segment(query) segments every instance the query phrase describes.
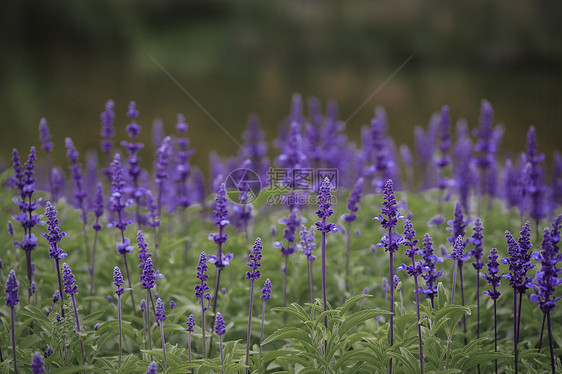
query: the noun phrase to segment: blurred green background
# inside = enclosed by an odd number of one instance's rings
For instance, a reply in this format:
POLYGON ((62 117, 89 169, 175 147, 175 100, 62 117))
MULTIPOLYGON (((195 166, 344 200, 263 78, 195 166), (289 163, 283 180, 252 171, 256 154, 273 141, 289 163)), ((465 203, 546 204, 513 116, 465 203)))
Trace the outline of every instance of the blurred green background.
POLYGON ((0 124, 2 132, 0 157, 8 162, 12 147, 20 147, 22 152, 37 142, 39 118, 46 117, 54 137, 56 162, 64 163, 64 137, 71 136, 81 152, 87 149, 99 150, 100 114, 107 98, 116 101, 116 141, 125 138, 126 113, 129 100, 137 101, 143 142, 150 147, 150 127, 155 118, 162 119, 167 133, 173 132, 177 112, 184 113, 190 125, 189 135, 197 152, 193 160, 206 169, 208 151, 214 149, 224 156, 235 154, 237 146, 191 101, 155 63, 155 59, 239 140, 250 113, 257 113, 270 141, 277 135, 277 126, 287 116, 292 93, 299 92, 306 98, 314 95, 323 102, 333 98, 339 103, 341 119, 346 119, 412 55, 411 59, 347 124, 349 137, 358 140, 360 127, 369 122, 376 104, 387 108, 391 134, 398 143, 413 145, 413 126, 426 124, 432 113, 448 103, 454 120, 465 117, 471 129, 477 125, 481 99, 489 99, 495 110, 495 119, 506 127, 502 152, 522 152, 528 126, 536 125, 540 150, 546 152, 548 160, 562 141, 562 1, 486 1, 480 0, 442 1, 373 1, 145 0, 85 1, 63 0, 6 1, 0 4, 0 124))

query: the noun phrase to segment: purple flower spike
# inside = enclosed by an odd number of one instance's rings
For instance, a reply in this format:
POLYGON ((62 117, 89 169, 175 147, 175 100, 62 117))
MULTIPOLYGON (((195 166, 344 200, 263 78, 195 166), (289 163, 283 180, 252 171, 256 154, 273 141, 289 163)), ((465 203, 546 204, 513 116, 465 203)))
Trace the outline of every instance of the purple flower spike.
POLYGON ((187 326, 186 331, 189 332, 194 332, 195 323, 195 319, 193 314, 190 314, 187 320, 186 324, 187 326))
POLYGON ((156 362, 152 361, 149 365, 148 370, 147 369, 146 374, 157 374, 157 366, 156 362))
POLYGON ((320 188, 317 201, 320 208, 315 212, 322 221, 318 221, 316 224, 317 230, 323 233, 333 232, 337 232, 336 224, 330 223, 326 223, 325 219, 329 217, 333 214, 333 209, 330 207, 333 205, 331 201, 332 197, 330 190, 330 180, 327 178, 325 178, 320 188))
POLYGON ((477 272, 481 270, 484 266, 483 257, 483 250, 482 246, 483 240, 483 229, 482 224, 480 218, 476 218, 473 230, 472 240, 471 241, 474 247, 471 252, 471 256, 476 260, 472 264, 474 268, 477 272))
POLYGON ((53 304, 57 302, 60 298, 60 293, 58 289, 56 290, 55 290, 53 294, 52 299, 53 304))
POLYGON ((33 355, 31 366, 32 374, 42 374, 45 372, 44 363, 41 353, 37 352, 35 352, 34 357, 33 355))
POLYGON ((5 298, 6 306, 11 307, 15 307, 19 302, 18 294, 18 290, 19 284, 18 284, 14 270, 11 270, 8 276, 5 286, 5 292, 7 296, 5 298))
POLYGON ((394 228, 397 224, 399 219, 405 218, 398 212, 397 207, 397 203, 396 199, 394 195, 393 183, 390 178, 386 183, 383 190, 384 196, 384 200, 383 204, 382 213, 378 215, 380 216, 373 219, 380 222, 382 227, 386 229, 390 229, 394 228), (384 215, 388 216, 385 218, 382 216, 384 215))
POLYGON ((280 249, 282 254, 287 256, 293 254, 295 250, 295 244, 294 246, 295 238, 295 233, 301 222, 303 221, 302 218, 297 218, 297 208, 292 209, 288 217, 279 220, 279 223, 286 225, 283 236, 287 243, 286 248, 283 242, 274 242, 273 246, 280 249))
POLYGON ((61 259, 67 256, 64 250, 59 247, 58 246, 63 237, 68 237, 68 234, 60 230, 59 225, 59 221, 57 217, 57 212, 51 202, 47 200, 46 207, 46 212, 45 214, 48 220, 47 225, 48 232, 41 234, 49 243, 49 256, 53 259, 61 259))
POLYGON ((216 317, 215 333, 220 336, 224 335, 226 332, 226 326, 223 318, 220 312, 217 312, 216 317))
POLYGON ((358 204, 361 198, 361 195, 364 183, 364 179, 361 177, 357 179, 357 180, 352 191, 349 199, 348 200, 347 206, 349 213, 344 214, 342 217, 343 220, 349 223, 351 223, 355 221, 357 217, 356 214, 359 208, 357 204, 358 204))
POLYGON ((313 262, 317 259, 311 252, 316 248, 315 239, 315 227, 312 225, 309 231, 304 224, 301 224, 300 237, 300 243, 301 249, 306 257, 308 261, 313 262))
POLYGON ((51 152, 53 148, 52 138, 49 132, 49 130, 46 119, 42 118, 40 121, 39 127, 40 135, 40 140, 42 144, 42 148, 46 153, 51 152))
POLYGON ((196 277, 202 282, 195 286, 195 296, 200 299, 207 298, 206 295, 210 295, 206 292, 209 288, 206 281, 210 275, 206 274, 208 269, 207 262, 207 258, 205 252, 202 252, 199 261, 197 268, 197 272, 196 277))
POLYGON ((558 275, 562 273, 562 269, 557 266, 557 262, 562 261, 562 255, 558 254, 553 244, 551 233, 549 229, 545 227, 544 231, 542 245, 542 251, 534 253, 533 258, 541 263, 541 270, 537 272, 534 284, 534 294, 530 295, 530 300, 539 304, 539 307, 543 313, 550 313, 555 307, 555 303, 562 298, 555 296, 555 288, 561 284, 562 282, 558 275))
POLYGON ((105 111, 101 113, 100 117, 102 122, 101 135, 104 139, 101 144, 102 150, 105 152, 111 152, 113 145, 112 139, 115 133, 113 125, 115 117, 114 108, 114 102, 111 100, 107 100, 105 107, 105 111))
POLYGON ((246 279, 256 280, 260 278, 261 273, 257 268, 262 265, 258 262, 262 259, 262 245, 261 238, 257 237, 255 243, 249 256, 250 260, 247 265, 253 270, 251 271, 246 271, 246 279))
POLYGON ((534 125, 531 126, 527 136, 527 152, 524 156, 524 161, 529 165, 528 182, 524 187, 525 188, 525 192, 531 199, 530 216, 536 220, 538 227, 538 221, 546 215, 546 211, 547 205, 544 200, 545 196, 546 188, 544 184, 544 176, 545 172, 540 165, 544 160, 544 154, 539 154, 534 125))
POLYGON ((145 311, 146 309, 146 303, 145 299, 141 299, 140 303, 139 304, 139 310, 141 311, 145 311))
POLYGON ((170 303, 170 308, 173 312, 174 307, 175 309, 176 304, 177 303, 173 300, 171 300, 170 303))
POLYGON ((434 255, 433 243, 431 237, 427 232, 424 237, 422 256, 424 260, 425 273, 421 275, 425 279, 426 287, 421 291, 429 297, 433 306, 433 298, 437 295, 438 291, 437 284, 437 279, 442 275, 442 271, 436 271, 436 263, 443 262, 443 258, 434 255))
POLYGON ((63 263, 63 272, 64 292, 68 295, 72 295, 78 292, 78 288, 76 284, 75 283, 75 279, 73 274, 68 264, 67 263, 63 263))
POLYGON ((492 286, 492 290, 485 291, 484 294, 489 295, 492 300, 497 300, 501 294, 498 290, 501 282, 502 275, 498 275, 499 271, 498 254, 496 248, 492 248, 490 254, 488 258, 489 260, 487 264, 488 269, 488 273, 482 274, 483 278, 487 280, 489 285, 492 286))
POLYGON ((120 270, 119 267, 115 266, 114 269, 114 275, 113 280, 114 278, 114 284, 117 288, 115 292, 116 292, 117 295, 122 295, 124 292, 124 288, 121 286, 124 284, 124 280, 120 270))
POLYGON ((125 238, 123 242, 118 242, 117 245, 117 250, 120 255, 124 255, 128 254, 132 252, 134 248, 130 244, 130 240, 129 238, 125 238))
POLYGON ((465 250, 465 244, 463 240, 462 236, 458 235, 455 241, 453 250, 451 256, 454 260, 458 260, 459 262, 464 261, 465 257, 464 248, 465 250))
POLYGON ((94 201, 94 205, 93 209, 96 219, 92 227, 94 231, 98 232, 101 231, 101 226, 99 223, 99 219, 103 216, 104 212, 104 201, 103 188, 101 183, 98 183, 96 189, 94 201))
POLYGON ((271 289, 272 285, 270 280, 271 279, 267 278, 264 284, 264 286, 261 290, 262 295, 259 297, 263 300, 270 300, 271 298, 271 289))
POLYGON ((150 257, 145 260, 144 267, 140 276, 140 277, 142 288, 147 290, 153 288, 155 284, 155 272, 153 268, 153 265, 152 260, 150 257))
MULTIPOLYGON (((454 220, 448 221, 448 225, 453 226, 447 229, 452 235, 448 239, 449 243, 454 243, 459 235, 464 239, 465 233, 465 229, 469 223, 464 221, 463 211, 460 202, 457 202, 455 206, 454 215, 454 220)), ((466 245, 466 240, 464 244, 466 245)))
POLYGON ((156 311, 155 316, 156 320, 161 321, 165 320, 166 318, 165 309, 164 304, 161 298, 158 298, 156 304, 156 311))
POLYGON ((52 353, 52 350, 50 346, 47 346, 44 353, 44 357, 45 359, 49 357, 52 353))
POLYGON ((138 257, 140 261, 138 266, 142 269, 144 269, 145 261, 153 255, 147 251, 149 250, 149 249, 145 239, 144 238, 142 230, 138 230, 137 233, 137 241, 139 250, 138 253, 138 257))

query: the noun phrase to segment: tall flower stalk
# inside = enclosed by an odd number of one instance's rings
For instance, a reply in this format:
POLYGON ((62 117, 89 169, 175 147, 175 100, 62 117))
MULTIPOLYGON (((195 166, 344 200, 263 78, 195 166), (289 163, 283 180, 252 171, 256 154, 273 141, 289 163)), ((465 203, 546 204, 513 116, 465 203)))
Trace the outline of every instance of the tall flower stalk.
POLYGON ((309 298, 309 302, 312 304, 314 301, 314 295, 313 272, 313 263, 317 258, 311 253, 316 246, 315 242, 315 227, 312 225, 309 231, 304 224, 301 224, 300 235, 300 245, 304 255, 307 257, 307 272, 308 278, 309 298))
POLYGON ((100 117, 102 126, 101 131, 102 140, 101 143, 101 148, 104 154, 105 160, 105 167, 102 172, 110 181, 112 177, 112 174, 110 166, 111 162, 111 154, 113 147, 113 139, 115 132, 113 124, 115 118, 115 114, 113 110, 114 106, 114 102, 112 100, 108 100, 105 105, 105 111, 101 113, 100 117))
MULTIPOLYGON (((167 171, 171 154, 170 144, 171 139, 168 135, 162 142, 157 152, 156 167, 154 175, 154 180, 158 189, 156 202, 158 219, 160 219, 162 212, 163 197, 165 184, 168 178, 168 174, 167 171)), ((154 226, 155 236, 154 240, 155 242, 154 250, 155 257, 155 261, 157 264, 160 230, 160 224, 158 227, 154 226)))
POLYGON ((443 271, 436 271, 436 264, 444 261, 442 257, 437 257, 434 252, 432 239, 428 232, 424 235, 423 248, 421 254, 424 260, 423 265, 425 273, 421 274, 425 281, 425 288, 420 288, 420 292, 423 292, 430 300, 432 308, 434 308, 434 298, 438 295, 437 279, 442 275, 443 271))
MULTIPOLYGON (((502 278, 504 274, 498 275, 499 271, 498 254, 496 248, 492 248, 490 254, 488 258, 489 260, 487 264, 488 269, 488 273, 481 275, 487 280, 489 285, 493 288, 484 292, 486 294, 488 294, 493 301, 494 305, 494 352, 497 352, 497 300, 501 294, 498 290, 502 278)), ((497 374, 498 370, 497 363, 497 358, 495 361, 495 370, 496 374, 497 374)))
MULTIPOLYGON (((222 271, 229 263, 233 258, 233 253, 223 254, 222 249, 223 244, 227 242, 228 236, 224 231, 229 222, 228 217, 226 190, 225 183, 221 183, 215 201, 214 213, 215 217, 215 224, 219 229, 219 234, 211 233, 208 238, 212 240, 217 244, 217 256, 209 255, 209 262, 215 264, 216 270, 215 287, 214 289, 212 310, 214 315, 216 315, 216 308, 220 284, 220 276, 222 271)), ((215 322, 213 319, 212 325, 213 327, 215 322)))
POLYGON ((203 357, 206 357, 206 350, 205 327, 205 312, 209 307, 211 300, 211 295, 207 292, 209 288, 206 282, 209 276, 206 273, 208 269, 207 262, 207 258, 205 252, 201 252, 199 262, 197 268, 197 272, 196 276, 201 282, 195 286, 195 297, 199 299, 200 302, 202 315, 201 316, 202 341, 203 353, 203 357), (207 305, 205 305, 205 300, 207 301, 207 305))
POLYGON ((267 300, 271 300, 271 282, 269 278, 267 278, 261 291, 262 295, 259 297, 263 300, 262 315, 261 328, 260 337, 260 341, 259 350, 260 348, 259 357, 261 361, 262 352, 262 348, 263 336, 265 317, 266 305, 267 300))
POLYGON ((530 300, 539 304, 539 307, 545 317, 546 317, 550 352, 552 373, 555 374, 555 361, 551 320, 551 313, 555 307, 555 303, 562 298, 555 296, 555 287, 561 284, 559 275, 562 271, 557 265, 558 261, 562 261, 562 256, 557 251, 552 238, 550 231, 547 226, 544 230, 542 245, 541 244, 542 251, 533 253, 533 258, 541 263, 541 270, 537 273, 534 284, 535 289, 535 293, 531 295, 530 300))
POLYGON ((404 225, 404 240, 400 243, 408 248, 405 253, 406 256, 410 257, 413 265, 407 265, 403 264, 396 270, 406 270, 409 276, 414 277, 416 300, 417 316, 418 338, 420 361, 420 368, 421 374, 425 374, 424 365, 424 361, 422 340, 421 329, 420 312, 419 295, 420 289, 418 285, 418 277, 423 273, 423 264, 421 261, 417 262, 415 260, 415 255, 419 253, 419 248, 416 247, 419 241, 415 237, 416 234, 411 221, 407 218, 404 225))
POLYGON ((190 314, 187 320, 186 325, 186 330, 188 333, 188 359, 190 364, 192 359, 191 356, 191 338, 192 332, 194 332, 195 321, 194 316, 193 314, 190 314))
MULTIPOLYGON (((471 256, 474 258, 475 262, 471 263, 476 271, 476 287, 477 309, 477 338, 481 337, 480 336, 480 270, 484 267, 482 242, 483 240, 483 229, 482 224, 480 218, 476 218, 473 230, 471 241, 474 247, 471 252, 471 256)), ((480 365, 478 365, 478 371, 480 374, 480 365)))
MULTIPOLYGON (((378 217, 373 218, 375 221, 379 221, 384 229, 388 230, 388 234, 382 237, 380 245, 385 246, 385 252, 389 252, 390 258, 389 275, 390 283, 390 346, 393 347, 394 338, 394 334, 393 330, 394 324, 394 253, 398 248, 398 244, 393 235, 392 230, 397 224, 399 219, 405 218, 397 211, 397 202, 395 197, 392 179, 389 179, 386 183, 383 190, 384 198, 382 210, 378 217)), ((389 360, 389 373, 392 374, 392 359, 389 360)))
POLYGON ((125 217, 125 208, 127 204, 127 200, 124 194, 125 185, 120 158, 120 154, 115 154, 113 161, 111 164, 112 180, 112 190, 110 200, 110 206, 114 217, 108 226, 114 226, 120 230, 122 241, 117 243, 117 249, 119 254, 123 256, 125 270, 130 291, 133 312, 135 312, 135 305, 133 292, 127 261, 127 254, 131 252, 133 248, 130 244, 130 239, 126 238, 124 233, 126 228, 131 222, 125 217))
POLYGON ((217 312, 216 319, 215 333, 219 336, 220 353, 221 361, 221 372, 224 373, 224 365, 223 344, 223 336, 226 332, 226 328, 224 320, 220 312, 217 312))
POLYGON ((118 367, 120 368, 122 356, 122 327, 121 304, 121 296, 124 292, 124 288, 122 286, 124 283, 123 277, 119 268, 120 267, 114 266, 114 274, 113 278, 114 280, 114 284, 116 287, 115 293, 117 294, 118 301, 118 305, 117 309, 118 313, 118 318, 119 340, 119 356, 118 367))
POLYGON ((140 229, 138 232, 137 240, 139 247, 139 258, 141 261, 142 270, 140 278, 142 288, 145 289, 145 299, 146 307, 145 314, 149 348, 152 349, 151 325, 150 320, 150 304, 156 314, 151 291, 155 284, 155 272, 152 261, 151 255, 148 251, 148 247, 140 229))
MULTIPOLYGON (((55 260, 55 265, 57 273, 59 290, 59 296, 62 300, 63 292, 62 280, 61 276, 59 260, 67 256, 66 252, 58 246, 63 237, 69 237, 66 233, 60 230, 59 225, 59 221, 57 217, 57 212, 49 200, 46 204, 46 212, 45 214, 48 220, 47 223, 48 232, 41 234, 49 243, 49 256, 55 260)), ((63 300, 61 301, 61 313, 64 318, 63 300)))
MULTIPOLYGON (((465 242, 460 234, 456 239, 453 251, 451 255, 455 262, 454 266, 453 279, 452 289, 451 296, 451 305, 455 305, 455 295, 457 272, 458 266, 460 261, 463 261, 464 256, 465 242)), ((451 339, 452 331, 451 332, 448 337, 447 345, 446 360, 446 370, 449 366, 450 353, 451 349, 451 339)), ((451 322, 451 330, 452 330, 453 322, 451 322)))
POLYGON ((6 306, 10 307, 11 313, 11 336, 12 346, 14 373, 18 374, 17 363, 16 351, 15 328, 15 306, 19 304, 18 292, 19 284, 18 284, 14 270, 11 270, 8 276, 5 286, 5 291, 6 295, 5 300, 6 306))
POLYGON ((166 318, 165 309, 163 301, 161 298, 158 298, 156 302, 156 309, 155 318, 160 326, 163 355, 164 363, 164 368, 167 369, 167 361, 165 343, 165 339, 163 327, 163 322, 166 318))
MULTIPOLYGON (((104 203, 103 188, 101 183, 98 183, 96 189, 95 197, 94 202, 94 210, 95 220, 92 226, 94 233, 94 238, 92 250, 92 260, 91 264, 89 268, 90 278, 90 296, 92 297, 94 294, 94 285, 95 263, 96 251, 98 240, 98 235, 102 228, 99 222, 104 213, 104 203)), ((89 305, 88 310, 91 310, 91 301, 89 301, 89 305)))
MULTIPOLYGON (((255 280, 259 279, 261 274, 258 268, 262 265, 258 262, 262 259, 262 245, 261 238, 257 237, 255 243, 249 255, 250 260, 247 265, 252 269, 246 272, 246 278, 251 280, 249 309, 248 320, 247 340, 246 349, 246 354, 245 365, 248 366, 249 362, 250 337, 251 329, 251 324, 253 304, 253 298, 254 284, 255 280)), ((246 368, 245 372, 248 373, 248 368, 246 368)))
MULTIPOLYGON (((321 249, 322 265, 322 284, 323 306, 323 312, 327 310, 326 279, 326 234, 330 232, 338 232, 334 223, 327 223, 327 218, 333 214, 332 204, 331 200, 332 196, 330 192, 330 180, 326 177, 320 187, 317 200, 318 201, 319 209, 315 211, 317 215, 321 220, 316 223, 316 229, 322 233, 321 249)), ((324 325, 327 330, 327 315, 324 318, 324 325)), ((327 341, 325 338, 324 343, 325 350, 327 346, 327 341)))
POLYGON ((356 182, 348 200, 347 205, 349 212, 343 215, 342 219, 347 222, 346 239, 346 270, 345 277, 346 291, 349 291, 349 272, 350 252, 351 230, 351 225, 357 218, 356 214, 359 208, 357 204, 359 203, 364 183, 364 179, 361 177, 359 177, 356 182))
POLYGON ((85 354, 83 340, 82 336, 80 335, 81 331, 79 315, 78 314, 78 310, 76 302, 75 295, 78 291, 78 288, 75 282, 74 276, 68 264, 63 262, 63 279, 65 287, 64 288, 64 292, 71 297, 73 304, 75 314, 76 324, 76 330, 79 336, 81 352, 82 366, 86 365, 85 364, 85 354))

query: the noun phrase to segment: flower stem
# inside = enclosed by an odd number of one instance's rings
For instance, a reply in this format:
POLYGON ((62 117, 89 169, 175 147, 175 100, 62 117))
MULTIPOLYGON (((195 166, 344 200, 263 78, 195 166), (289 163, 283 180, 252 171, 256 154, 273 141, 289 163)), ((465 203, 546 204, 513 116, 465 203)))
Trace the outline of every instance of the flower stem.
POLYGON ((514 322, 513 320, 514 326, 514 359, 515 373, 517 374, 518 372, 518 346, 517 335, 518 337, 517 328, 517 293, 515 289, 514 290, 514 322))
POLYGON ((205 308, 203 299, 201 296, 200 303, 201 301, 202 317, 201 327, 202 331, 202 346, 203 358, 207 357, 206 356, 206 347, 205 328, 205 308))
MULTIPOLYGON (((74 294, 71 295, 71 296, 73 303, 75 313, 76 323, 76 329, 78 333, 79 334, 81 333, 80 322, 76 303, 74 294)), ((85 355, 84 348, 83 339, 81 335, 80 335, 79 336, 81 352, 82 365, 85 366, 85 355)))
MULTIPOLYGON (((327 309, 326 283, 326 233, 322 230, 321 252, 322 260, 322 281, 323 303, 323 311, 325 312, 327 309)), ((327 316, 324 316, 324 325, 327 331, 327 316)), ((327 342, 327 338, 324 341, 324 351, 326 354, 327 342)), ((326 218, 324 216, 322 224, 324 228, 326 225, 326 218)))
POLYGON ((189 331, 188 334, 188 361, 190 364, 192 360, 191 357, 191 331, 189 331))
MULTIPOLYGON (((423 350, 422 339, 420 319, 420 307, 418 287, 418 277, 414 276, 415 287, 417 314, 418 341, 419 346, 420 362, 420 368, 421 374, 425 374, 424 367, 424 361, 423 350)), ((414 258, 412 255, 412 263, 415 268, 415 262, 414 258)))
POLYGON ((221 373, 224 373, 224 363, 223 348, 223 344, 222 335, 219 335, 220 350, 221 362, 221 373))
MULTIPOLYGON (((495 299, 494 302, 494 352, 497 352, 497 303, 495 299)), ((495 361, 495 372, 496 374, 498 373, 497 358, 495 361)))
MULTIPOLYGON (((89 295, 92 297, 94 294, 94 280, 95 260, 96 250, 98 239, 98 232, 94 230, 94 239, 92 253, 92 260, 90 268, 90 286, 89 295)), ((91 299, 88 303, 88 310, 90 313, 91 309, 91 299)))
POLYGON ((161 321, 160 324, 161 335, 162 345, 163 352, 164 364, 165 369, 167 369, 167 361, 165 344, 165 340, 163 326, 163 321, 161 321))
POLYGON ((314 293, 313 274, 313 262, 311 261, 307 261, 308 280, 309 286, 309 301, 312 305, 314 301, 314 293))
POLYGON ((57 272, 59 287, 60 298, 61 304, 61 315, 63 318, 65 317, 63 305, 64 305, 64 301, 63 296, 64 295, 63 290, 61 276, 60 272, 59 259, 57 258, 56 257, 55 262, 57 272))
MULTIPOLYGON (((252 313, 253 301, 254 279, 251 280, 250 294, 249 311, 247 337, 246 352, 245 365, 248 366, 249 364, 249 357, 250 341, 251 325, 252 313)), ((245 372, 247 373, 250 371, 246 367, 245 372)))
POLYGON ((350 252, 350 242, 351 234, 350 236, 351 226, 351 222, 349 222, 347 226, 347 231, 346 256, 346 262, 345 283, 345 287, 346 291, 349 291, 349 272, 350 252))
POLYGON ((540 353, 542 345, 543 336, 545 324, 546 319, 546 315, 547 314, 543 313, 543 317, 542 322, 540 335, 538 349, 538 353, 540 353))
POLYGON ((121 306, 121 296, 122 295, 118 294, 118 319, 119 339, 119 356, 118 367, 119 369, 121 365, 122 355, 122 327, 121 306))
POLYGON ((13 305, 11 308, 11 325, 12 347, 13 357, 14 373, 17 374, 18 372, 17 365, 16 350, 15 329, 15 311, 13 305))
MULTIPOLYGON (((453 328, 455 322, 450 321, 451 325, 450 332, 448 336, 447 346, 446 357, 446 363, 445 370, 449 370, 449 363, 450 357, 452 332, 453 328)), ((457 274, 458 261, 456 258, 455 261, 453 276, 453 281, 451 297, 451 305, 454 305, 455 297, 456 280, 457 274)))
MULTIPOLYGON (((126 254, 123 254, 124 264, 125 270, 126 270, 128 285, 130 289, 131 300, 132 304, 133 313, 136 313, 135 309, 135 305, 133 291, 132 284, 130 278, 129 270, 128 268, 126 254)), ((148 308, 148 303, 147 306, 148 308)))
MULTIPOLYGON (((460 289, 461 287, 461 306, 465 306, 464 290, 463 281, 463 273, 462 271, 463 267, 461 262, 459 265, 460 289)), ((467 335, 466 326, 466 314, 463 313, 463 325, 464 339, 464 344, 467 345, 467 340, 466 333, 467 335)))
MULTIPOLYGON (((392 228, 389 228, 388 241, 388 247, 390 254, 390 268, 389 272, 390 292, 390 313, 391 311, 390 320, 390 347, 394 346, 393 345, 394 337, 393 331, 394 323, 394 259, 392 249, 391 251, 392 245, 392 228)), ((392 357, 389 362, 389 374, 392 374, 392 357)))
POLYGON ((549 342, 550 354, 551 362, 552 374, 555 374, 555 359, 553 347, 553 343, 552 332, 551 323, 550 312, 546 312, 548 332, 549 342))

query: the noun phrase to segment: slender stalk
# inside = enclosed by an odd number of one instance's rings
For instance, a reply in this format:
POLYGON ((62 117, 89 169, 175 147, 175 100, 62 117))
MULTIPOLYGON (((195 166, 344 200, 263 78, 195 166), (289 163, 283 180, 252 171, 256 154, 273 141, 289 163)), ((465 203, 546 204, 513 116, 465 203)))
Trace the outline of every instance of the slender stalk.
POLYGON ((163 326, 163 321, 161 321, 160 325, 161 335, 162 347, 163 351, 164 365, 165 369, 167 369, 167 361, 165 345, 165 340, 163 326))
POLYGON ((60 272, 59 259, 57 258, 56 257, 55 262, 57 272, 59 288, 60 297, 61 305, 61 315, 63 318, 65 317, 63 305, 64 305, 64 301, 63 296, 64 295, 63 290, 61 276, 60 272))
POLYGON ((203 298, 200 299, 200 300, 202 312, 202 320, 201 324, 202 334, 202 346, 203 358, 207 357, 206 356, 206 347, 205 328, 205 310, 203 298))
POLYGON ((149 299, 150 293, 150 289, 147 289, 146 292, 146 312, 145 310, 146 316, 146 321, 148 340, 149 350, 152 350, 151 326, 150 319, 149 299))
POLYGON ((518 335, 517 328, 517 293, 515 289, 514 290, 514 322, 513 320, 514 326, 514 359, 515 373, 517 374, 518 372, 518 343, 517 339, 518 335))
POLYGON ((16 350, 15 329, 15 311, 13 305, 11 308, 11 325, 12 347, 13 357, 14 373, 17 374, 18 372, 17 365, 16 350))
POLYGON ((350 241, 351 237, 350 233, 351 229, 351 222, 348 222, 347 228, 346 243, 346 262, 345 283, 345 287, 346 291, 349 291, 349 272, 350 252, 350 241))
POLYGON ((259 350, 260 348, 259 354, 259 358, 261 362, 262 350, 262 346, 263 336, 264 326, 266 307, 266 301, 265 299, 263 303, 262 313, 261 330, 260 335, 260 339, 259 350))
MULTIPOLYGON (((85 247, 86 257, 86 262, 90 264, 91 258, 88 238, 87 231, 87 223, 86 218, 83 218, 83 234, 85 247)), ((87 212, 84 207, 83 210, 83 214, 82 212, 83 217, 86 217, 87 213, 87 212)))
MULTIPOLYGON (((283 269, 284 275, 284 286, 283 291, 284 303, 284 307, 287 307, 287 287, 288 267, 288 255, 285 255, 285 265, 283 269)), ((285 323, 287 318, 287 314, 285 311, 284 313, 284 321, 285 323)))
MULTIPOLYGON (((90 286, 89 295, 93 297, 94 291, 94 282, 95 260, 96 250, 98 239, 98 232, 94 230, 94 240, 92 252, 92 260, 90 269, 90 286)), ((88 311, 91 311, 91 299, 88 304, 88 311)))
MULTIPOLYGON (((417 314, 418 341, 419 346, 420 362, 420 368, 421 374, 425 374, 424 365, 424 361, 423 350, 422 339, 420 319, 420 307, 418 287, 418 277, 414 276, 415 287, 417 314)), ((412 263, 415 268, 415 262, 414 257, 412 257, 412 263)))
POLYGON ((223 347, 223 342, 222 335, 219 335, 220 350, 221 362, 221 373, 225 374, 224 373, 224 364, 223 347))
MULTIPOLYGON (((462 271, 463 267, 461 262, 459 265, 460 289, 461 287, 461 300, 462 306, 465 306, 464 290, 463 283, 463 273, 462 271)), ((466 324, 466 314, 463 313, 463 325, 464 339, 464 344, 467 345, 467 340, 466 333, 467 335, 466 324)))
POLYGON ((122 295, 118 294, 118 319, 119 339, 119 354, 118 367, 119 369, 121 365, 122 355, 122 327, 121 306, 121 296, 122 295))
POLYGON ((188 362, 190 363, 192 362, 191 353, 191 331, 189 331, 188 334, 188 362))
MULTIPOLYGON (((80 322, 76 303, 74 294, 71 295, 71 296, 73 303, 75 313, 76 323, 76 329, 78 333, 79 334, 81 333, 80 322)), ((81 352, 82 365, 85 366, 85 355, 84 348, 83 339, 81 335, 80 335, 79 336, 81 352)))
MULTIPOLYGON (((326 283, 326 233, 322 230, 321 252, 322 260, 322 282, 323 304, 323 311, 325 312, 327 309, 326 283)), ((326 353, 327 343, 327 339, 324 339, 324 353, 326 353)), ((327 315, 324 318, 324 325, 327 331, 327 315)), ((324 228, 326 225, 326 218, 324 217, 322 222, 324 228)))
MULTIPOLYGON (((496 312, 497 311, 496 300, 494 300, 494 352, 498 352, 498 318, 496 312)), ((494 366, 496 370, 496 374, 498 374, 498 361, 496 358, 494 361, 494 366)))
MULTIPOLYGON (((390 347, 394 346, 393 345, 394 337, 393 331, 394 323, 394 261, 393 252, 389 250, 390 254, 390 268, 389 273, 390 279, 389 277, 390 287, 390 311, 391 313, 390 318, 390 347)), ((392 234, 392 228, 389 228, 388 243, 389 249, 391 248, 392 234)), ((389 362, 389 374, 392 374, 392 357, 389 362)))
POLYGON ((538 353, 540 353, 542 345, 543 336, 546 319, 546 315, 547 314, 543 313, 543 317, 542 322, 540 335, 538 349, 538 353))
POLYGON ((521 291, 519 294, 519 302, 517 316, 517 335, 516 340, 517 344, 519 343, 520 339, 520 328, 521 322, 520 324, 521 318, 522 300, 523 293, 521 291))
MULTIPOLYGON (((220 278, 222 267, 217 267, 215 283, 214 294, 212 300, 212 308, 213 316, 211 324, 211 332, 214 328, 216 319, 216 308, 218 296, 219 292, 220 278)), ((219 242, 217 246, 217 263, 222 263, 222 243, 219 242)), ((223 230, 223 226, 220 226, 218 235, 222 238, 223 230)), ((210 344, 212 344, 213 333, 210 339, 210 344)), ((211 351, 211 345, 209 349, 211 351)))
MULTIPOLYGON (((252 313, 253 301, 254 279, 252 279, 251 282, 250 293, 249 312, 247 336, 246 352, 245 365, 248 366, 249 364, 249 357, 250 341, 251 325, 252 313)), ((247 373, 250 371, 246 367, 245 372, 247 373)))
POLYGON ((555 374, 555 359, 553 345, 552 331, 551 324, 550 312, 546 312, 547 319, 547 323, 549 342, 550 354, 551 362, 552 374, 555 374))
MULTIPOLYGON (((476 275, 476 285, 477 289, 476 293, 477 297, 477 339, 479 339, 480 335, 480 287, 479 282, 480 284, 480 278, 477 270, 476 275)), ((481 373, 480 368, 480 364, 478 364, 477 369, 479 374, 481 373)))
MULTIPOLYGON (((448 336, 447 346, 446 357, 446 363, 445 370, 449 369, 450 354, 451 348, 451 337, 454 324, 452 321, 449 335, 448 336)), ((453 281, 451 297, 451 305, 454 305, 455 297, 456 280, 457 274, 458 261, 459 260, 455 259, 454 271, 453 276, 453 281)))
POLYGON ((134 298, 132 284, 130 278, 129 270, 128 268, 126 254, 123 254, 124 264, 125 270, 126 270, 128 285, 130 289, 131 300, 132 304, 133 313, 135 313, 136 314, 134 298))
POLYGON ((307 261, 308 282, 309 286, 309 301, 312 305, 314 301, 314 293, 313 274, 313 270, 312 265, 313 265, 312 261, 307 261))

